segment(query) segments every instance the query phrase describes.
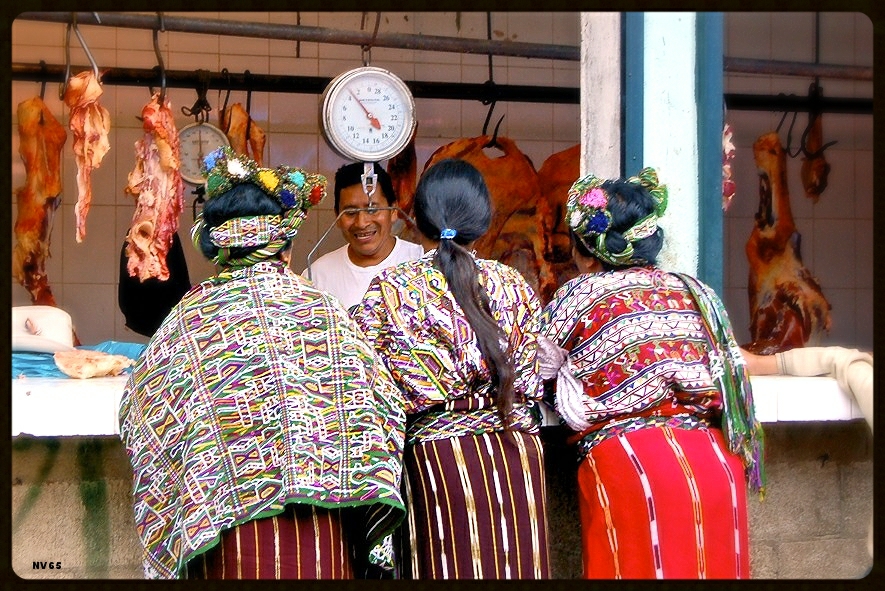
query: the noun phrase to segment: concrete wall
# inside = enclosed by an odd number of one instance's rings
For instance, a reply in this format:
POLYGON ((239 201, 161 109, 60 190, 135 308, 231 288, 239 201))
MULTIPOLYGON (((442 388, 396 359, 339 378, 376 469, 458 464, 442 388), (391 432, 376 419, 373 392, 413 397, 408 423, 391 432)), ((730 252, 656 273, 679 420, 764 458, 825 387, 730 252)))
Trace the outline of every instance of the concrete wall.
MULTIPOLYGON (((864 421, 818 423, 783 423, 766 425, 769 490, 764 502, 750 496, 752 577, 762 579, 853 579, 865 576, 873 564, 866 547, 873 507, 872 439, 864 421)), ((43 438, 19 437, 12 442, 12 566, 18 576, 28 579, 141 579, 140 545, 135 532, 130 502, 130 468, 121 443, 117 438, 43 438), (61 568, 34 568, 34 562, 61 564, 61 568)), ((581 577, 580 532, 574 485, 575 465, 572 452, 564 447, 555 429, 546 433, 550 532, 554 577, 562 580, 581 577)))

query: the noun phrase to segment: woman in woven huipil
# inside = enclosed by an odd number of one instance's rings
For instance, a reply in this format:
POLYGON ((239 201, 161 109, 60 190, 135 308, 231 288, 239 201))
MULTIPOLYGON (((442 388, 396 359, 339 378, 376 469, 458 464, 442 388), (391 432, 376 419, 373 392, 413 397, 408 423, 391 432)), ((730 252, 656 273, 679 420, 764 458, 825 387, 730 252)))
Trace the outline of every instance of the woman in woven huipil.
POLYGON ((762 432, 754 417, 750 386, 743 361, 722 303, 710 288, 690 276, 665 271, 655 265, 664 237, 657 221, 667 207, 667 190, 649 167, 630 179, 604 180, 589 174, 572 185, 565 213, 572 233, 574 257, 582 274, 561 286, 541 315, 541 339, 544 378, 557 375, 555 409, 572 431, 579 455, 578 484, 585 578, 750 578, 746 478, 752 490, 762 492, 762 432))
POLYGON ((218 273, 193 287, 172 310, 148 344, 126 387, 120 409, 121 434, 134 471, 134 508, 146 578, 321 579, 394 576, 392 533, 405 515, 400 486, 405 419, 402 397, 385 368, 337 299, 315 289, 288 268, 291 241, 310 208, 325 195, 325 178, 293 168, 266 169, 226 148, 209 154, 204 163, 208 173, 206 203, 191 232, 198 249, 217 265, 218 273))
POLYGON ((516 270, 498 262, 475 257, 469 246, 488 229, 491 214, 488 190, 480 173, 466 161, 447 159, 426 170, 417 187, 414 204, 416 223, 424 238, 425 257, 384 270, 371 284, 366 294, 351 314, 384 360, 405 396, 408 421, 404 462, 408 494, 408 526, 404 535, 412 551, 402 558, 408 576, 415 578, 486 579, 549 578, 544 463, 539 431, 542 384, 538 373, 535 325, 540 306, 531 288, 516 270))

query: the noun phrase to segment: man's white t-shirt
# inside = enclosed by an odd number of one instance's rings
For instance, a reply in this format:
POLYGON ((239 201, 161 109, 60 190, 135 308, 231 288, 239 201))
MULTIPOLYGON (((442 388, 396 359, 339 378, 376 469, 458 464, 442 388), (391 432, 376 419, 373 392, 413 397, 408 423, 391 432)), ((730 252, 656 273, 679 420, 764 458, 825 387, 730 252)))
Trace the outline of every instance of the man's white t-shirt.
MULTIPOLYGON (((322 256, 310 265, 310 278, 314 286, 337 297, 347 309, 361 301, 372 279, 382 270, 400 263, 420 258, 424 253, 423 246, 395 237, 395 244, 390 254, 379 264, 366 267, 355 265, 350 259, 347 253, 348 244, 322 256)), ((306 268, 301 274, 308 279, 308 272, 306 268)))

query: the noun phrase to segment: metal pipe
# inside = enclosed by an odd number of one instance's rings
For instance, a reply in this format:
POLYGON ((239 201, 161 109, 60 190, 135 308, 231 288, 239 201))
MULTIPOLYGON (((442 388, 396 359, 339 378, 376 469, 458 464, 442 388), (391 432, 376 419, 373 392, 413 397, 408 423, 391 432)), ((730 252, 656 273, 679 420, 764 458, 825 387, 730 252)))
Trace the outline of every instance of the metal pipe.
MULTIPOLYGON (((526 102, 548 104, 579 104, 580 92, 579 88, 522 86, 511 85, 406 81, 416 98, 465 100, 526 102)), ((761 95, 726 93, 723 98, 729 110, 782 111, 808 111, 813 108, 832 113, 872 114, 873 99, 829 97, 811 99, 807 96, 761 95)), ((332 78, 324 77, 268 75, 248 74, 218 73, 209 73, 210 88, 235 91, 274 92, 311 94, 321 94, 332 78)), ((134 69, 112 68, 105 70, 102 79, 102 84, 155 87, 162 83, 159 67, 151 69, 134 69)), ((41 64, 12 63, 11 68, 12 81, 60 82, 64 80, 65 66, 41 64)), ((166 87, 195 89, 200 80, 196 71, 174 71, 166 70, 166 87)))
MULTIPOLYGON (((164 20, 165 31, 326 43, 404 49, 494 55, 558 60, 579 61, 579 47, 573 46, 437 36, 419 34, 380 33, 376 35, 369 31, 350 31, 298 25, 281 25, 238 21, 170 16, 165 13, 164 20)), ((150 14, 107 12, 25 12, 18 15, 15 19, 49 22, 69 23, 74 14, 78 23, 114 27, 144 29, 155 29, 157 25, 156 15, 150 14)))
POLYGON ((724 57, 724 72, 729 73, 741 73, 766 75, 840 79, 869 81, 873 80, 873 67, 798 62, 724 57))
MULTIPOLYGON (((506 101, 540 103, 578 104, 580 100, 579 89, 566 87, 503 85, 483 83, 453 83, 418 81, 405 81, 416 98, 492 101, 506 101)), ((269 75, 246 74, 222 73, 208 73, 210 88, 237 91, 272 92, 311 94, 321 94, 332 79, 326 77, 269 75)), ((109 68, 104 70, 100 81, 104 84, 131 86, 160 86, 162 82, 159 67, 151 69, 135 69, 109 68)), ((17 81, 52 81, 65 79, 63 66, 13 63, 11 67, 11 79, 17 81)), ((165 70, 165 87, 186 88, 196 88, 200 79, 195 71, 165 70)))
POLYGON ((726 93, 724 96, 726 108, 730 110, 741 110, 787 112, 799 111, 804 112, 816 111, 830 113, 859 114, 873 114, 873 100, 862 98, 832 97, 813 97, 781 94, 776 96, 726 93))

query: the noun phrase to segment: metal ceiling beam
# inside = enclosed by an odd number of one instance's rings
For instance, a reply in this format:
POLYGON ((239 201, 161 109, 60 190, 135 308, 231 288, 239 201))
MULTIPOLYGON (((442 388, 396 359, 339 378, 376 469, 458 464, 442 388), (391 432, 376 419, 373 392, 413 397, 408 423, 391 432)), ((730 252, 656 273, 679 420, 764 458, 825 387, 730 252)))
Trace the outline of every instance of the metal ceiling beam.
MULTIPOLYGON (((506 101, 552 104, 580 104, 580 92, 579 88, 514 85, 405 81, 416 98, 433 99, 478 100, 486 104, 493 101, 506 101)), ((237 73, 213 73, 202 71, 206 78, 199 77, 200 71, 182 71, 166 70, 166 88, 195 88, 205 80, 209 80, 209 88, 216 90, 321 94, 331 80, 327 77, 264 75, 237 73)), ((808 111, 812 109, 831 113, 872 114, 873 99, 833 97, 812 98, 794 95, 761 95, 725 93, 724 98, 726 107, 730 110, 783 111, 808 111)), ((161 81, 158 68, 151 69, 111 68, 102 70, 102 84, 151 87, 159 88, 161 81)), ((12 63, 11 68, 12 81, 53 82, 61 84, 64 80, 65 68, 59 65, 12 63)), ((73 66, 72 71, 76 73, 90 66, 73 66)))
MULTIPOLYGON (((172 16, 162 13, 163 32, 179 32, 324 43, 461 53, 559 60, 580 61, 579 47, 573 46, 439 36, 419 34, 379 33, 375 35, 370 31, 352 31, 297 25, 283 25, 240 21, 172 16)), ((70 23, 75 16, 78 25, 94 25, 153 30, 160 29, 160 20, 157 13, 148 14, 110 12, 25 12, 17 15, 16 20, 70 23)))
MULTIPOLYGON (((518 102, 578 104, 580 100, 579 88, 542 86, 508 85, 493 83, 462 83, 415 81, 405 81, 416 98, 437 99, 477 100, 487 103, 497 101, 514 101, 518 102)), ((219 90, 321 94, 332 79, 328 77, 269 75, 238 73, 210 72, 202 70, 190 71, 165 70, 166 88, 196 88, 207 80, 210 89, 219 90)), ((156 67, 152 69, 102 68, 101 84, 161 88, 160 70, 156 67)), ((64 83, 65 66, 57 65, 13 63, 11 67, 11 78, 15 81, 53 82, 64 83)), ((76 73, 89 68, 80 66, 72 66, 71 71, 76 73)))

